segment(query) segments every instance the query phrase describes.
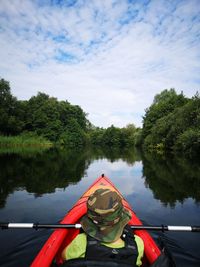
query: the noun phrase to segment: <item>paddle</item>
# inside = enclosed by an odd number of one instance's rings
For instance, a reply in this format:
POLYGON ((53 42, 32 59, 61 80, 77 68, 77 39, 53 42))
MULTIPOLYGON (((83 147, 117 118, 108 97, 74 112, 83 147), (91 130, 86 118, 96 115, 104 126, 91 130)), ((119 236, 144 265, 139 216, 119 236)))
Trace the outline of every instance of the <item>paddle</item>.
MULTIPOLYGON (((81 228, 81 224, 48 224, 30 223, 0 223, 0 228, 3 229, 49 229, 63 229, 74 228, 78 229, 81 228)), ((153 226, 135 225, 131 225, 130 227, 134 230, 146 230, 165 231, 181 231, 196 232, 200 232, 200 226, 167 226, 163 225, 159 226, 153 226)))

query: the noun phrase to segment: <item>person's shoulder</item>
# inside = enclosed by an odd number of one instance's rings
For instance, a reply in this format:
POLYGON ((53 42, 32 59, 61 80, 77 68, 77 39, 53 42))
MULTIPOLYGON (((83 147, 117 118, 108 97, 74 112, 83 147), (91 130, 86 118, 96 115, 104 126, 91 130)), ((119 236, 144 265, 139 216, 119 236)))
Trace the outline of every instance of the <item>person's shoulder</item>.
POLYGON ((73 241, 86 241, 87 237, 85 233, 81 233, 77 235, 73 241))
POLYGON ((142 238, 139 236, 135 234, 134 233, 135 241, 138 243, 143 244, 144 243, 142 238))
POLYGON ((85 233, 81 233, 77 235, 68 246, 64 249, 62 253, 62 257, 64 260, 68 260, 71 259, 84 257, 86 249, 86 246, 87 238, 85 233))
POLYGON ((138 235, 134 234, 134 236, 137 240, 141 240, 143 243, 143 239, 138 235))

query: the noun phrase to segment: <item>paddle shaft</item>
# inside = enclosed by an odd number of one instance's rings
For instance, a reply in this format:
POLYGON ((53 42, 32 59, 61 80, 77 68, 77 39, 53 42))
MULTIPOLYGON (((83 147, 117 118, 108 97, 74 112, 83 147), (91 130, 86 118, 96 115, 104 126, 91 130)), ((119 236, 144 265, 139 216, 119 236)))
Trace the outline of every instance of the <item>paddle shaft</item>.
POLYGON ((200 226, 167 226, 163 225, 159 226, 146 226, 140 225, 134 226, 135 225, 131 226, 132 229, 137 230, 147 230, 164 231, 162 232, 167 231, 181 231, 196 232, 200 232, 200 226))
MULTIPOLYGON (((3 229, 37 229, 62 229, 75 228, 77 229, 81 228, 81 224, 48 224, 30 223, 0 223, 0 227, 3 229)), ((145 230, 164 231, 181 231, 196 232, 200 232, 200 226, 167 226, 163 225, 159 226, 153 226, 135 225, 131 225, 130 227, 134 230, 145 230)))

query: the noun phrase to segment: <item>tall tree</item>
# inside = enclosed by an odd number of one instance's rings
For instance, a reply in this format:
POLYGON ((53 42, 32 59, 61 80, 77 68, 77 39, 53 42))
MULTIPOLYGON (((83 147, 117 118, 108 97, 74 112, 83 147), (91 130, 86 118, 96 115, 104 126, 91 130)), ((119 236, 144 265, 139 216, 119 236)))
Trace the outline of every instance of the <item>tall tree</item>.
POLYGON ((20 109, 20 105, 17 101, 17 98, 13 97, 11 93, 9 82, 4 80, 5 79, 1 79, 0 82, 0 133, 6 135, 12 135, 17 134, 21 132, 24 126, 23 121, 21 121, 19 117, 20 109))
POLYGON ((145 114, 143 118, 143 137, 144 139, 150 134, 152 129, 156 122, 156 121, 165 116, 166 116, 172 112, 177 108, 182 106, 189 100, 183 96, 183 94, 178 95, 174 89, 167 90, 167 89, 154 97, 154 100, 152 105, 147 109, 145 114))

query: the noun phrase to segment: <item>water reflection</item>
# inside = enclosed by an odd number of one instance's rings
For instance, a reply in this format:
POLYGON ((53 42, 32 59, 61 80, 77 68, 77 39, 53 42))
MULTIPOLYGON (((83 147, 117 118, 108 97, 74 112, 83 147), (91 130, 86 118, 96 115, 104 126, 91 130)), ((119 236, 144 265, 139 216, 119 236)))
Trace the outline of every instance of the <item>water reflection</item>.
POLYGON ((134 164, 134 162, 139 161, 141 161, 141 151, 133 148, 129 149, 123 149, 116 147, 95 147, 97 148, 92 148, 90 151, 90 158, 93 162, 93 160, 101 159, 105 159, 105 158, 111 162, 114 162, 121 159, 122 160, 129 164, 134 164))
POLYGON ((191 162, 181 158, 161 156, 153 154, 146 154, 148 153, 142 155, 143 167, 143 175, 145 179, 145 185, 150 188, 153 192, 155 198, 161 200, 164 205, 169 205, 174 208, 176 201, 183 203, 186 198, 193 198, 196 202, 200 202, 200 164, 196 161, 191 162))
MULTIPOLYGON (((80 196, 103 170, 120 190, 141 219, 148 224, 199 225, 199 206, 194 204, 192 198, 199 203, 200 168, 198 163, 185 161, 179 158, 161 157, 150 154, 143 154, 133 149, 124 150, 107 148, 88 149, 74 151, 53 149, 40 153, 32 153, 8 154, 0 155, 0 188, 1 192, 0 199, 0 213, 2 221, 25 222, 59 222, 80 196), (183 205, 176 202, 184 202, 183 205)), ((32 231, 12 231, 1 231, 0 239, 4 241, 0 247, 0 266, 29 266, 35 256, 50 233, 43 231, 33 232, 32 231)), ((198 233, 174 233, 170 232, 163 234, 168 245, 178 260, 177 266, 185 267, 190 266, 200 266, 198 257, 200 244, 198 233)), ((155 241, 160 233, 156 232, 154 235, 155 241)))
POLYGON ((0 178, 1 188, 0 207, 4 206, 8 194, 12 193, 15 189, 20 188, 26 189, 26 191, 30 193, 34 193, 36 197, 41 195, 45 193, 50 193, 55 192, 55 188, 63 188, 67 187, 69 183, 77 183, 84 175, 84 173, 90 163, 87 160, 87 153, 84 151, 72 151, 52 149, 41 154, 30 154, 29 156, 20 154, 21 155, 13 154, 0 155, 0 171, 1 169, 0 178))
POLYGON ((142 160, 143 164, 143 176, 145 180, 145 185, 152 190, 155 198, 161 200, 164 205, 169 205, 173 208, 177 200, 182 202, 187 198, 192 197, 196 202, 200 202, 200 168, 199 164, 178 158, 163 157, 150 154, 141 154, 138 150, 130 149, 123 150, 115 148, 113 149, 105 148, 85 149, 72 151, 68 150, 53 149, 37 154, 4 154, 0 155, 0 180, 1 186, 0 207, 3 208, 6 202, 7 196, 15 190, 21 188, 26 189, 27 192, 34 193, 36 197, 40 196, 45 193, 54 193, 56 188, 66 188, 69 184, 76 183, 84 176, 90 164, 95 160, 107 158, 110 162, 114 162, 120 159, 133 166, 134 162, 142 160))

